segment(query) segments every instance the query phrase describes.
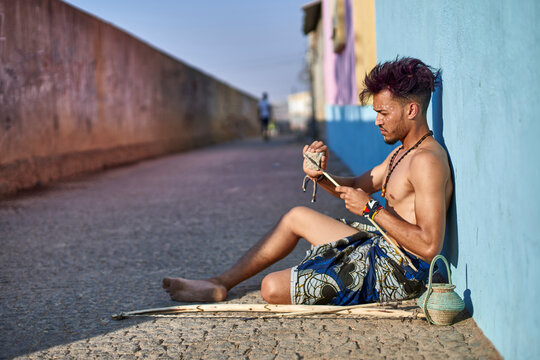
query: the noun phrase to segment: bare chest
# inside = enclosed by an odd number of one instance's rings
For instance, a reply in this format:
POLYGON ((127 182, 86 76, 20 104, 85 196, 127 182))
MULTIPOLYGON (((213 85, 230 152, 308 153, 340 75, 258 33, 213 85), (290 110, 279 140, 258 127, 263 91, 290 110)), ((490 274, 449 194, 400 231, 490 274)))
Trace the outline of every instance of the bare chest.
MULTIPOLYGON (((409 179, 410 171, 410 159, 405 158, 400 161, 397 166, 393 167, 393 170, 388 178, 386 185, 385 197, 387 201, 387 210, 391 211, 403 219, 415 224, 414 205, 414 189, 409 179)), ((387 172, 387 176, 390 169, 388 167, 387 172)))

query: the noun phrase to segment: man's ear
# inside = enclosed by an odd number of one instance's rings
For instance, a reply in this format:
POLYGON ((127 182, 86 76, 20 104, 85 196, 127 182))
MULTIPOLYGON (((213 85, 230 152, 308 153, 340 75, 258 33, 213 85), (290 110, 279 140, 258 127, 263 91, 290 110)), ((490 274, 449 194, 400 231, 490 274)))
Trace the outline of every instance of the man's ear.
POLYGON ((407 115, 409 119, 413 119, 420 114, 420 106, 418 103, 414 102, 409 102, 407 105, 407 115))

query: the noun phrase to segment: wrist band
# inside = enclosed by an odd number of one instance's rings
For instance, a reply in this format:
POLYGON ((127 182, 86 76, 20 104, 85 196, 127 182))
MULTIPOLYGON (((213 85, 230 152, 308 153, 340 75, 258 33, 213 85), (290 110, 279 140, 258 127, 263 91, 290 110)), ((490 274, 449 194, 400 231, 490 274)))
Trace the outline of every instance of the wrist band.
POLYGON ((370 199, 366 204, 364 209, 363 212, 363 216, 368 218, 373 219, 375 215, 383 209, 383 207, 378 201, 374 199, 370 199))

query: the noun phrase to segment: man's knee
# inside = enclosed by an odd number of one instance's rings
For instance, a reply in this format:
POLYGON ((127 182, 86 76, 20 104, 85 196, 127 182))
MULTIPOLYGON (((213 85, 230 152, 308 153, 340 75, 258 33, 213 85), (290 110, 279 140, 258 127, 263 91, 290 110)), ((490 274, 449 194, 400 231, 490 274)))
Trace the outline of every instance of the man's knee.
POLYGON ((261 284, 261 295, 265 301, 271 304, 286 304, 290 303, 290 298, 289 289, 290 283, 285 283, 284 281, 280 281, 280 276, 275 276, 277 274, 273 273, 266 276, 263 280, 261 284))
POLYGON ((284 215, 282 220, 288 225, 293 226, 299 223, 299 220, 301 220, 305 218, 308 212, 312 210, 307 207, 303 206, 298 206, 291 209, 284 215))

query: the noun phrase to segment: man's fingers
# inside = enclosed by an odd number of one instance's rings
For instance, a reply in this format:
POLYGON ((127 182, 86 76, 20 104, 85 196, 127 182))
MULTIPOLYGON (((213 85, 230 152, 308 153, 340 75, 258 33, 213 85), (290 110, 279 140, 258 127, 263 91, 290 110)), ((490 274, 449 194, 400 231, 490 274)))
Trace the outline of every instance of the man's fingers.
POLYGON ((327 147, 322 141, 315 141, 308 147, 308 151, 317 152, 321 152, 326 151, 327 147))
POLYGON ((323 175, 322 171, 319 171, 317 170, 316 176, 313 178, 316 179, 322 175, 323 175))

